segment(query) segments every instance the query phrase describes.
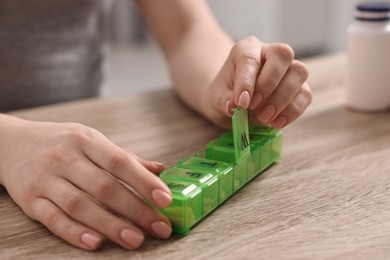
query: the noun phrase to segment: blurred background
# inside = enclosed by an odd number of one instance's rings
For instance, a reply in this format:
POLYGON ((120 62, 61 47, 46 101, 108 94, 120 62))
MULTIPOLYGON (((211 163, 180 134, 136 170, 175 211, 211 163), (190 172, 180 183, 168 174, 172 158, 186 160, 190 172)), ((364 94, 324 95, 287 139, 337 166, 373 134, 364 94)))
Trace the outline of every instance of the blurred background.
MULTIPOLYGON (((355 5, 363 1, 352 0, 221 0, 208 0, 210 5, 221 25, 234 39, 238 40, 250 35, 254 35, 266 42, 284 42, 289 44, 294 48, 297 58, 304 58, 324 54, 340 52, 345 51, 346 37, 346 29, 353 19, 355 5)), ((168 88, 171 84, 166 66, 160 51, 147 31, 132 2, 128 0, 115 0, 107 18, 107 24, 110 42, 109 61, 109 72, 106 84, 108 88, 107 95, 116 95, 131 91, 145 91, 157 88, 168 88)), ((366 0, 363 2, 376 2, 374 1, 366 0)))

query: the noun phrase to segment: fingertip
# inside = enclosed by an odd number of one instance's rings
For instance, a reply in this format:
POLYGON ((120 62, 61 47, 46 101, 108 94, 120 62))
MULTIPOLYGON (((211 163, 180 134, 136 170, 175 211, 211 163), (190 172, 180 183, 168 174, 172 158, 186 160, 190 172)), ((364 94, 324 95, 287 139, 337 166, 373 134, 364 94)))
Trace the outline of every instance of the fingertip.
POLYGON ((139 233, 139 232, 132 230, 128 228, 124 228, 120 233, 120 238, 121 236, 122 241, 124 241, 126 245, 128 245, 130 249, 136 249, 140 247, 143 244, 144 240, 144 235, 139 233))
POLYGON ((81 235, 81 238, 80 238, 83 244, 83 245, 87 247, 86 249, 92 251, 94 251, 100 248, 102 244, 102 238, 96 235, 89 233, 86 232, 81 235))
POLYGON ((276 112, 276 108, 274 105, 270 104, 266 106, 258 111, 257 112, 257 117, 259 121, 263 124, 268 124, 269 122, 274 116, 276 112))
POLYGON ((246 109, 249 107, 251 101, 251 97, 249 92, 247 90, 243 90, 245 91, 242 91, 238 99, 237 106, 246 109))
POLYGON ((152 161, 150 161, 150 165, 147 165, 150 167, 147 167, 149 170, 158 176, 159 176, 162 171, 165 170, 165 165, 161 164, 163 163, 152 161))
POLYGON ((224 110, 226 114, 226 115, 231 117, 233 115, 232 108, 232 103, 230 99, 229 99, 225 102, 225 106, 224 110))
POLYGON ((160 189, 156 189, 152 191, 151 196, 156 205, 157 206, 161 208, 165 208, 169 206, 171 204, 172 200, 172 195, 169 193, 160 189))
POLYGON ((287 117, 283 116, 279 116, 281 117, 278 117, 274 120, 271 122, 271 126, 276 129, 280 129, 284 127, 287 123, 288 120, 287 117))
POLYGON ((139 162, 147 169, 154 174, 158 176, 159 176, 161 172, 165 169, 165 165, 159 162, 153 161, 151 161, 145 160, 136 155, 133 156, 139 161, 137 162, 139 162))
POLYGON ((162 221, 157 221, 153 223, 152 222, 151 228, 153 232, 157 235, 158 235, 159 238, 163 239, 167 239, 171 236, 172 232, 172 228, 166 223, 162 221))
POLYGON ((249 107, 250 110, 254 110, 255 109, 260 105, 264 98, 262 94, 258 93, 255 93, 253 96, 251 103, 249 107))

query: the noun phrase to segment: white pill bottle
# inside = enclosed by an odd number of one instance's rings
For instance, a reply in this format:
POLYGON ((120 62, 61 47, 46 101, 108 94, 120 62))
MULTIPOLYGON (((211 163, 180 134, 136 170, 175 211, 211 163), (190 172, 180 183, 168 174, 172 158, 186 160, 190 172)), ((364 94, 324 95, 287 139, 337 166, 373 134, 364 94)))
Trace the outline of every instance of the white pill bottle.
POLYGON ((385 3, 361 3, 356 6, 356 10, 355 21, 347 28, 347 54, 348 62, 346 80, 346 106, 354 110, 373 112, 386 110, 390 108, 390 2, 385 3))

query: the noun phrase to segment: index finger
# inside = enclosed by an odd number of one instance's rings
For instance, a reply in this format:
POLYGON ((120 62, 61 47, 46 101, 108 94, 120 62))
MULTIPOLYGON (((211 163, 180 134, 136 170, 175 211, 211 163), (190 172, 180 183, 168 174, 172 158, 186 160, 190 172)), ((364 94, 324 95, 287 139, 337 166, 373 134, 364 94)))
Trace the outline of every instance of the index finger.
POLYGON ((261 42, 254 37, 247 37, 234 46, 232 52, 232 57, 235 69, 234 74, 233 97, 236 106, 247 109, 249 107, 254 91, 258 74, 260 70, 261 64, 261 42))
POLYGON ((162 208, 166 207, 172 202, 172 196, 169 189, 160 178, 148 170, 133 156, 111 142, 102 134, 100 132, 91 130, 89 134, 83 137, 82 148, 87 157, 98 166, 122 181, 128 185, 143 197, 155 205, 162 208))

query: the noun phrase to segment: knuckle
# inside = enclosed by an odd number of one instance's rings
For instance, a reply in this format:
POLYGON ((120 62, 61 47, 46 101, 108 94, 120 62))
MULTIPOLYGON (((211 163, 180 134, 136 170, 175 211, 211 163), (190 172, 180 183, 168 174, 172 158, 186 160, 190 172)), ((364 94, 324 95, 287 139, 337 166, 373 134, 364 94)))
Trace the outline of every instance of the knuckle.
POLYGON ((260 58, 261 58, 259 54, 257 54, 260 46, 260 42, 257 38, 253 36, 250 36, 245 38, 233 46, 231 53, 232 51, 232 53, 236 58, 242 62, 248 62, 255 65, 260 65, 260 58))
POLYGON ((313 93, 311 89, 309 89, 311 88, 307 86, 302 88, 302 93, 306 99, 308 103, 309 106, 312 103, 313 99, 313 93))
POLYGON ((124 153, 113 153, 109 159, 108 165, 108 169, 113 172, 114 172, 123 168, 123 167, 126 163, 128 159, 128 155, 124 153))
POLYGON ((24 190, 21 194, 20 192, 19 197, 21 201, 21 204, 28 206, 30 206, 34 200, 38 198, 42 193, 42 187, 46 184, 46 180, 47 176, 40 172, 39 174, 33 173, 31 174, 34 174, 33 179, 35 180, 26 179, 28 180, 22 180, 22 183, 19 183, 23 186, 24 190))
POLYGON ((252 78, 250 74, 244 73, 246 74, 240 75, 241 76, 237 79, 238 81, 237 87, 241 90, 252 90, 254 87, 254 83, 252 78))
POLYGON ((233 49, 247 49, 248 45, 259 44, 260 42, 256 36, 251 35, 244 38, 238 42, 233 46, 233 49))
POLYGON ((108 198, 113 196, 115 189, 115 182, 111 178, 107 176, 108 177, 102 177, 97 179, 94 184, 94 188, 96 191, 98 197, 101 198, 108 198))
MULTIPOLYGON (((68 241, 72 243, 71 241, 78 241, 80 233, 78 229, 75 227, 73 223, 69 222, 66 221, 66 222, 61 223, 61 228, 60 230, 56 230, 57 235, 68 241)), ((74 244, 77 246, 77 243, 74 244)))
POLYGON ((91 139, 93 135, 93 133, 92 129, 88 127, 81 124, 76 123, 72 123, 68 129, 64 131, 63 135, 74 142, 79 143, 77 144, 82 144, 82 143, 91 139))
POLYGON ((53 210, 47 211, 42 214, 40 214, 40 219, 38 219, 38 220, 50 229, 51 229, 58 223, 61 216, 61 213, 59 209, 55 209, 57 210, 53 210))
POLYGON ((290 114, 293 115, 294 118, 296 118, 302 113, 304 109, 304 105, 298 102, 295 102, 291 104, 290 114))
POLYGON ((293 103, 289 112, 291 120, 292 121, 293 121, 299 117, 305 110, 307 106, 306 106, 302 104, 294 103, 294 105, 293 103))
POLYGON ((260 42, 257 37, 253 35, 250 35, 246 37, 243 39, 243 42, 254 43, 258 43, 260 42))
POLYGON ((70 216, 79 211, 78 210, 83 206, 83 202, 84 204, 86 198, 85 197, 81 192, 72 192, 68 194, 66 200, 65 198, 65 203, 64 208, 65 206, 65 210, 70 216))
MULTIPOLYGON (((25 191, 21 196, 20 198, 21 202, 21 206, 25 208, 25 209, 22 210, 29 211, 30 213, 30 206, 36 198, 36 195, 35 195, 37 187, 36 186, 38 185, 28 185, 25 190, 25 191)), ((29 215, 28 213, 27 215, 29 215)))
POLYGON ((291 103, 291 113, 294 114, 295 118, 299 117, 299 115, 301 115, 311 103, 312 101, 312 93, 310 88, 308 87, 307 87, 302 88, 302 89, 298 95, 298 98, 295 100, 296 101, 291 103))
POLYGON ((271 95, 271 94, 276 88, 279 83, 279 78, 275 75, 270 75, 266 78, 263 78, 263 82, 260 83, 259 93, 260 92, 262 93, 264 97, 267 97, 271 95))
POLYGON ((243 50, 240 54, 239 58, 243 63, 247 63, 249 65, 259 67, 261 62, 260 60, 260 56, 255 53, 255 52, 248 50, 243 50))
POLYGON ((235 53, 239 53, 242 48, 243 50, 242 46, 243 42, 241 41, 239 42, 232 47, 231 51, 231 55, 234 56, 235 53))
POLYGON ((36 213, 31 205, 34 203, 34 199, 22 198, 22 204, 20 205, 23 211, 27 216, 36 221, 40 221, 36 213), (25 203, 26 202, 28 203, 25 203))
POLYGON ((291 61, 293 60, 295 55, 293 50, 292 47, 287 44, 283 43, 276 43, 272 45, 272 46, 279 57, 283 58, 282 59, 291 61))
POLYGON ((288 103, 288 101, 290 101, 293 97, 289 91, 285 90, 283 91, 279 91, 277 94, 277 98, 279 101, 280 102, 284 104, 288 103))
POLYGON ((299 76, 300 77, 305 80, 307 79, 309 75, 309 71, 307 67, 303 62, 296 60, 294 60, 291 65, 291 67, 299 76))

